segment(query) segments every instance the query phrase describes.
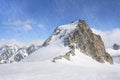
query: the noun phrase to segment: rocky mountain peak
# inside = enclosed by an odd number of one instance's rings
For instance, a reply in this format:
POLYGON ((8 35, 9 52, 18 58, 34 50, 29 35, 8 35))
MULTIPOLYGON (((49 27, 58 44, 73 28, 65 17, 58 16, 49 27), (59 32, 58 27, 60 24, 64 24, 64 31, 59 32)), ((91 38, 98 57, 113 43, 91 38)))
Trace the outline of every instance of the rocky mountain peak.
POLYGON ((90 28, 89 27, 84 20, 79 20, 72 22, 72 23, 60 26, 55 29, 53 34, 44 42, 43 46, 46 46, 54 43, 63 44, 64 46, 68 46, 70 49, 70 51, 65 53, 65 55, 61 55, 57 57, 54 58, 53 61, 54 62, 59 59, 64 58, 68 60, 70 60, 70 55, 74 56, 76 53, 75 54, 75 49, 80 49, 81 52, 86 55, 91 57, 95 60, 101 63, 107 62, 111 64, 113 63, 113 60, 111 56, 107 53, 105 49, 104 44, 100 35, 98 35, 94 34, 90 28))

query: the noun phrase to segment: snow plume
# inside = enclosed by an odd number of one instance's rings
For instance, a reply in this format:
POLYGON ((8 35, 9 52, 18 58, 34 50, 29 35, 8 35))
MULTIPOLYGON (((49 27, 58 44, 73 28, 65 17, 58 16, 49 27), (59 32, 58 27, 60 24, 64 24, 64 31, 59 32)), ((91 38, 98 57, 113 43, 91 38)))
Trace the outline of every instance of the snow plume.
POLYGON ((101 35, 102 38, 104 42, 106 48, 113 47, 111 46, 115 43, 120 44, 120 36, 119 38, 120 34, 120 28, 117 28, 110 31, 103 31, 92 28, 92 31, 97 34, 101 35))

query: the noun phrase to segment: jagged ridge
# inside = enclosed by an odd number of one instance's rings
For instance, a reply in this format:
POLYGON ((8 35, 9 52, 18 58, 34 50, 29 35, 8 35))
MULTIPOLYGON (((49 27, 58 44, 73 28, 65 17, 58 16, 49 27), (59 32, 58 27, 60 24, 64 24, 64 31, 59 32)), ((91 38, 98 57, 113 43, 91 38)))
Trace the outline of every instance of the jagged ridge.
POLYGON ((28 47, 24 47, 20 48, 19 46, 15 45, 10 46, 6 45, 0 48, 0 63, 6 63, 19 62, 20 61, 32 53, 38 49, 38 47, 32 44, 32 45, 28 47))

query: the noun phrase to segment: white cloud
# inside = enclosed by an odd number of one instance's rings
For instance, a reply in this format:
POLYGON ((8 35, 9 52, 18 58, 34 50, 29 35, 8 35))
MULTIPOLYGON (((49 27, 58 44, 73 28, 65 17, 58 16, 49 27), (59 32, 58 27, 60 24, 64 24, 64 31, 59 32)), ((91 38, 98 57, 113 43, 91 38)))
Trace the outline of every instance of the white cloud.
POLYGON ((116 29, 114 29, 110 31, 103 31, 95 29, 92 29, 93 32, 97 34, 101 35, 102 38, 105 44, 105 46, 106 48, 111 47, 113 47, 111 46, 115 43, 120 44, 120 36, 119 38, 120 34, 120 29, 118 28, 116 29))
POLYGON ((16 45, 23 46, 23 43, 18 41, 15 39, 8 39, 10 40, 6 39, 0 39, 0 47, 4 46, 5 45, 16 45))
POLYGON ((17 21, 11 21, 6 24, 9 25, 14 29, 18 30, 22 30, 27 31, 34 29, 32 27, 32 24, 34 24, 34 22, 30 20, 24 20, 26 21, 19 20, 15 20, 17 21))
POLYGON ((32 30, 32 26, 29 24, 25 24, 23 27, 23 28, 25 31, 32 30))
POLYGON ((23 21, 21 20, 17 20, 15 21, 10 21, 6 24, 10 26, 11 26, 12 29, 20 30, 23 31, 21 30, 28 31, 33 29, 33 25, 34 26, 40 29, 45 29, 44 25, 40 23, 36 22, 32 20, 27 20, 23 21))
POLYGON ((38 45, 42 45, 44 41, 45 40, 36 40, 30 41, 26 42, 28 41, 25 42, 19 41, 15 39, 0 39, 0 47, 4 46, 5 45, 10 45, 11 46, 16 45, 20 47, 26 46, 27 47, 31 45, 32 44, 38 45))
POLYGON ((19 25, 30 24, 34 22, 30 20, 21 21, 23 20, 16 20, 14 21, 10 21, 6 24, 10 25, 19 26, 19 25))
POLYGON ((44 25, 40 24, 36 25, 39 27, 37 28, 43 29, 44 27, 44 25))

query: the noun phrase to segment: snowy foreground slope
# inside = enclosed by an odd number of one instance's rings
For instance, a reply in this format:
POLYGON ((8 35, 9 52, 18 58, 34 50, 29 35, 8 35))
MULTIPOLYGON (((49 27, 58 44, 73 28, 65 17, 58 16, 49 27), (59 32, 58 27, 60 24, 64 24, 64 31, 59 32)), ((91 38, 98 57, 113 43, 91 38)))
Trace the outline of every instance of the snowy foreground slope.
MULTIPOLYGON (((48 48, 44 47, 40 49, 31 55, 21 62, 17 63, 7 64, 1 64, 0 67, 0 80, 119 80, 120 78, 120 64, 116 63, 115 63, 112 65, 111 65, 107 63, 102 63, 104 64, 99 63, 88 56, 84 55, 85 54, 80 53, 76 50, 79 54, 73 57, 70 58, 72 58, 71 61, 66 61, 68 60, 63 59, 60 61, 56 63, 51 62, 50 58, 51 58, 59 52, 61 48, 61 50, 65 51, 64 48, 60 47, 61 46, 49 46, 48 48), (55 48, 55 52, 49 49, 52 49, 55 48), (47 57, 47 54, 51 54, 49 55, 47 57), (42 53, 44 54, 39 54, 42 53)), ((113 52, 108 49, 111 54, 113 52)))
POLYGON ((0 80, 119 80, 120 78, 120 67, 119 67, 120 65, 116 64, 112 65, 105 64, 83 65, 85 64, 79 65, 70 64, 53 63, 45 61, 41 61, 43 62, 29 62, 25 63, 19 62, 21 63, 6 64, 0 65, 0 80))
MULTIPOLYGON (((56 63, 51 62, 50 58, 51 58, 59 52, 60 46, 49 46, 47 51, 45 46, 34 53, 32 54, 24 60, 22 62, 9 64, 1 64, 0 67, 0 80, 119 80, 120 78, 120 64, 116 63, 115 63, 112 65, 105 63, 102 64, 83 54, 80 54, 73 57, 70 58, 72 58, 71 61, 68 61, 63 59, 60 61, 56 63), (55 50, 55 52, 51 50, 49 50, 54 48, 55 50), (48 56, 47 55, 47 54, 53 54, 48 56), (44 54, 39 54, 42 53, 44 54)), ((64 51, 66 51, 62 49, 64 48, 60 48, 64 51)), ((111 53, 112 55, 112 51, 110 51, 111 53)))

